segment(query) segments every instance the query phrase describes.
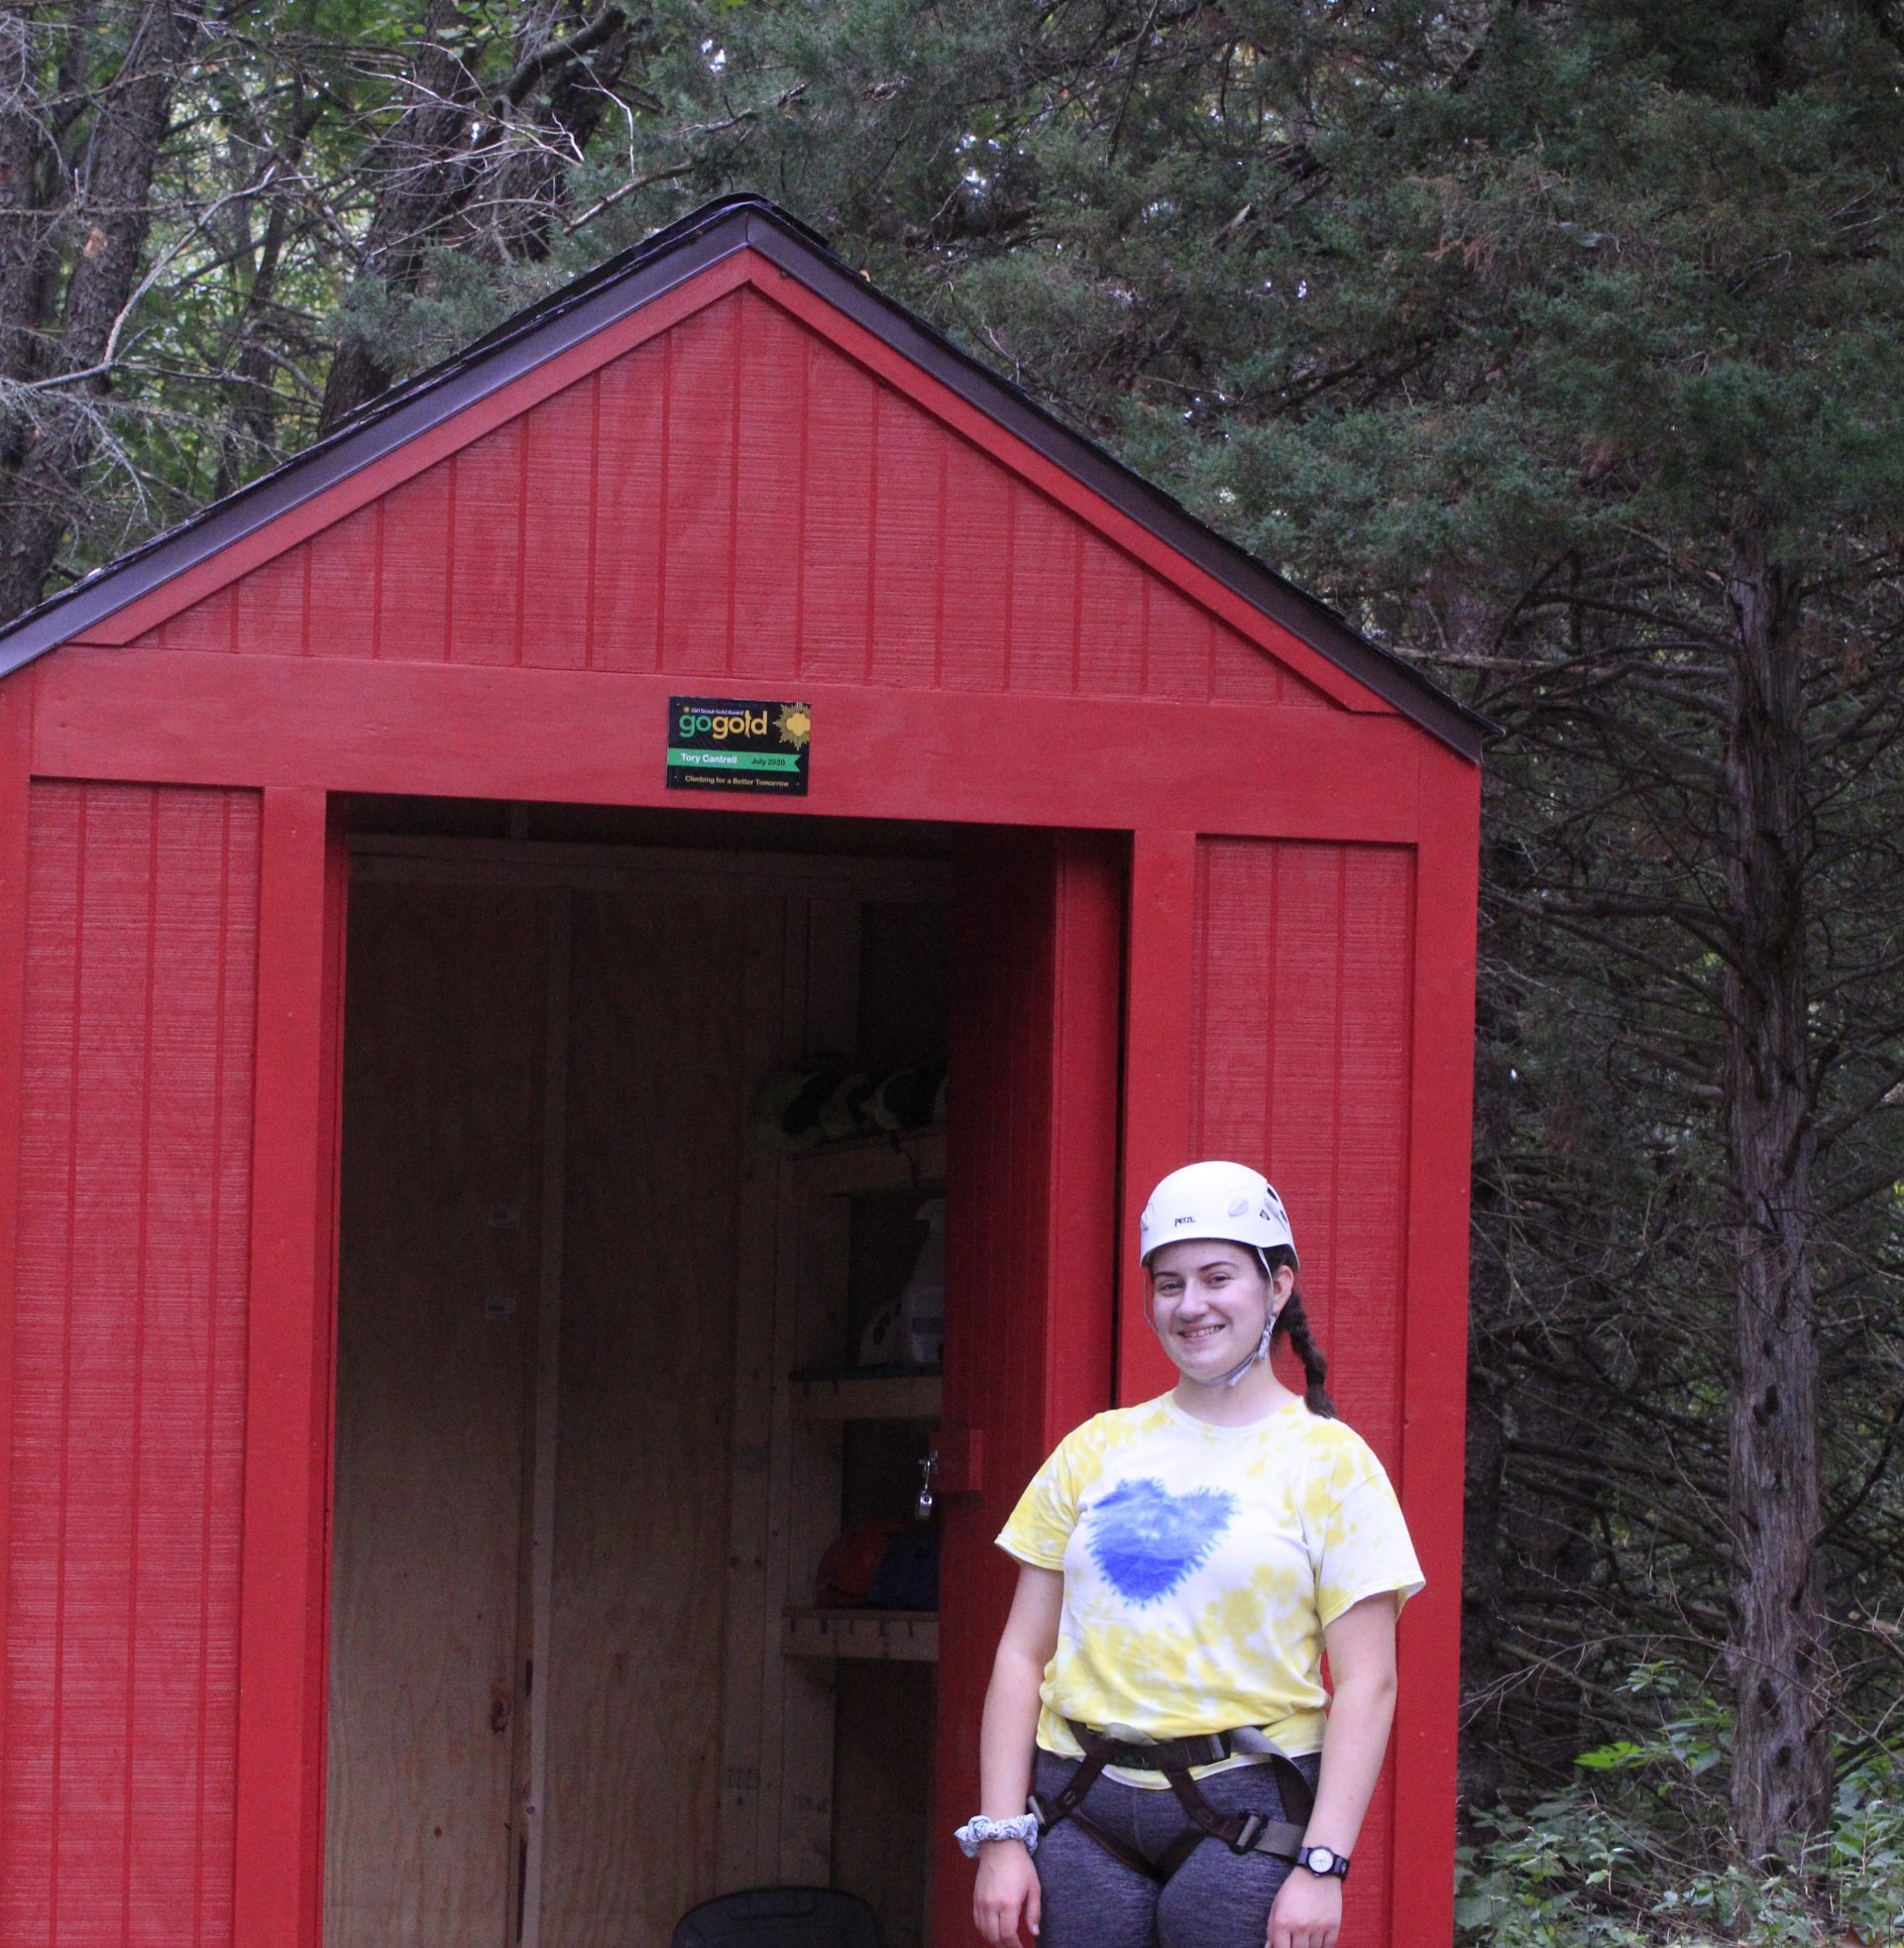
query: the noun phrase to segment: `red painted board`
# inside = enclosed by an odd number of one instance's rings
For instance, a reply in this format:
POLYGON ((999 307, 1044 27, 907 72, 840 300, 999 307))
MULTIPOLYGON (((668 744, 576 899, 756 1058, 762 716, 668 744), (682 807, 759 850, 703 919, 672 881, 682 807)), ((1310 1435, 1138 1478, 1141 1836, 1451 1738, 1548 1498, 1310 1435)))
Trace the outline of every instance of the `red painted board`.
MULTIPOLYGON (((29 669, 0 684, 0 1567, 10 1561, 13 1356, 17 1273, 16 1252, 23 1073, 28 895, 31 718, 37 672, 29 669)), ((0 1709, 0 1781, 6 1777, 7 1715, 0 1709)), ((0 1803, 0 1856, 4 1856, 5 1808, 0 1803)), ((0 1585, 0 1619, 4 1619, 4 1585, 0 1585)))
MULTIPOLYGON (((43 662, 35 722, 36 771, 194 781, 325 786, 334 790, 678 806, 682 796, 663 789, 663 742, 671 676, 68 648, 43 662)), ((1407 842, 1414 836, 1425 736, 1403 720, 1283 707, 1216 706, 1028 695, 1009 698, 841 683, 806 686, 816 712, 810 795, 773 804, 771 816, 928 817, 1023 825, 1209 831, 1407 842)), ((758 815, 721 794, 699 793, 698 810, 758 815)))
POLYGON ((1127 1002, 1123 1094, 1124 1133, 1118 1264, 1117 1399, 1131 1405, 1166 1391, 1175 1383, 1175 1372, 1146 1320, 1146 1284, 1139 1260, 1139 1219, 1150 1191, 1166 1174, 1192 1160, 1193 1066, 1192 1057, 1196 846, 1195 832, 1139 827, 1132 838, 1125 976, 1127 1002))
POLYGON ((1479 773, 1436 752, 1424 765, 1419 903, 1412 978, 1415 1031, 1409 1146, 1408 1248, 1410 1278, 1401 1366, 1404 1504, 1429 1586, 1403 1619, 1407 1677, 1399 1695, 1395 1742, 1398 1798, 1410 1809, 1396 1831, 1396 1882, 1418 1891, 1424 1942, 1447 1942, 1452 1932, 1455 1773, 1459 1699, 1464 1439, 1480 800, 1479 773))
POLYGON ((257 1078, 254 1142, 243 1577, 234 1905, 238 1941, 303 1946, 316 1940, 320 1898, 325 1504, 327 1498, 334 1314, 338 1013, 341 1003, 341 833, 329 824, 321 791, 273 789, 264 793, 259 920, 257 1078))
MULTIPOLYGON (((1401 1421, 1401 1354, 1411 1283, 1408 1250, 1416 858, 1411 848, 1281 842, 1222 837, 1198 845, 1193 1000, 1193 1147, 1198 1154, 1228 1156, 1267 1170, 1288 1205, 1302 1265, 1298 1282, 1317 1341, 1331 1358, 1330 1389, 1341 1417, 1371 1442, 1409 1501, 1401 1421)), ((1397 1765, 1392 1764, 1371 1804, 1345 1898, 1345 1934, 1374 1941, 1389 1940, 1397 1908, 1393 1877, 1397 1765)), ((1403 1691, 1420 1663, 1413 1612, 1404 1620, 1401 1650, 1403 1691)), ((1286 1355, 1281 1376, 1293 1388, 1303 1384, 1296 1363, 1286 1355)))
POLYGON ((982 1448, 982 1487, 947 1496, 935 1791, 933 1941, 941 1948, 970 1943, 972 1870, 952 1844, 951 1828, 977 1803, 977 1739, 983 1695, 1017 1571, 992 1541, 1033 1472, 1063 1434, 1111 1401, 1110 1307, 1121 875, 1115 852, 1101 836, 1018 832, 963 835, 955 867, 955 1002, 950 1059, 961 1079, 949 1132, 947 1447, 965 1461, 982 1448))
POLYGON ((9 1429, 4 1775, 0 1776, 0 1938, 16 1944, 169 1938, 213 1944, 231 1942, 239 1511, 242 1490, 258 807, 253 793, 40 781, 30 791, 27 938, 9 1429))

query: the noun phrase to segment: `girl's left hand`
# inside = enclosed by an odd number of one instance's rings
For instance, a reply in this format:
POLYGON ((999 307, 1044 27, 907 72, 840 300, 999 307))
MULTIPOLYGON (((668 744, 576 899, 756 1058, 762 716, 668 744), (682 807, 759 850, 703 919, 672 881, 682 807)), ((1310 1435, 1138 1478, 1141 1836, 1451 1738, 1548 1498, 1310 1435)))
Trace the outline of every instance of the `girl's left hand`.
POLYGON ((1303 1868, 1295 1868, 1282 1887, 1272 1906, 1266 1948, 1336 1948, 1342 1917, 1342 1883, 1336 1878, 1313 1875, 1303 1868))

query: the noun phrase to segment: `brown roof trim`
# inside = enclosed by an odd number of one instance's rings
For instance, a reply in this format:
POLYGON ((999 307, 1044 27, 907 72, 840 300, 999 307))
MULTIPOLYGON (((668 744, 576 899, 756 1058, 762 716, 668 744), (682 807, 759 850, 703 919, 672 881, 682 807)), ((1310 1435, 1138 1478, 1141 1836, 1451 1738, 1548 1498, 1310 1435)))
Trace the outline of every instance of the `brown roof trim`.
POLYGON ((743 195, 712 203, 559 289, 461 352, 374 400, 323 441, 35 608, 0 631, 0 676, 76 637, 122 608, 575 344, 739 250, 752 248, 964 399, 1444 743, 1475 759, 1493 726, 1395 655, 1366 639, 1339 615, 1195 518, 1189 512, 856 274, 811 231, 764 198, 743 195))

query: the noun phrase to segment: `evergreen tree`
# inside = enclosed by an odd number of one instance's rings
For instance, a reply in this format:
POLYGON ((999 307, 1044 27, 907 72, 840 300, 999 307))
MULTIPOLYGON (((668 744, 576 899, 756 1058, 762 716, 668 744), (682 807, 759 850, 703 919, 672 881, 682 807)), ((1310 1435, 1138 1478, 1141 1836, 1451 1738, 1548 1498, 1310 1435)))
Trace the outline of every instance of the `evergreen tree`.
MULTIPOLYGON (((1563 1673, 1532 1694, 1607 1681, 1595 1639, 1723 1645, 1736 1704, 1733 1820, 1748 1858, 1787 1851, 1826 1811, 1834 1718, 1865 1681, 1848 1591, 1882 1568, 1899 1510, 1886 1441, 1898 1366, 1896 1099, 1904 1068, 1904 976, 1894 919, 1899 764, 1900 214, 1897 17, 1884 6, 1580 0, 1454 7, 991 5, 958 11, 863 3, 706 17, 721 67, 680 73, 686 97, 797 91, 775 119, 702 144, 692 189, 761 182, 835 233, 851 254, 1260 553, 1332 597, 1370 632, 1459 682, 1506 727, 1490 796, 1489 1002, 1482 1197, 1479 1451, 1507 1474, 1506 1560, 1476 1532, 1477 1587, 1526 1582, 1563 1673), (1591 1471, 1584 1483, 1523 1432, 1530 1394, 1591 1471)), ((1481 1628, 1478 1679, 1517 1647, 1481 1628)))
POLYGON ((1736 1705, 1731 1816, 1748 1859, 1780 1853, 1819 1824, 1839 1748, 1882 1735, 1899 1689, 1889 1622, 1904 1603, 1904 1496, 1893 1467, 1904 1411, 1904 943, 1895 918, 1904 792, 1899 96, 1904 23, 1896 0, 1466 0, 1438 8, 1301 0, 657 0, 651 8, 498 0, 242 0, 221 9, 70 3, 13 8, 0 26, 0 598, 9 608, 256 470, 519 303, 720 190, 764 189, 1008 376, 1501 721, 1487 785, 1466 1672, 1471 1792, 1548 1781, 1632 1707, 1627 1668, 1663 1659, 1727 1681, 1736 1705))

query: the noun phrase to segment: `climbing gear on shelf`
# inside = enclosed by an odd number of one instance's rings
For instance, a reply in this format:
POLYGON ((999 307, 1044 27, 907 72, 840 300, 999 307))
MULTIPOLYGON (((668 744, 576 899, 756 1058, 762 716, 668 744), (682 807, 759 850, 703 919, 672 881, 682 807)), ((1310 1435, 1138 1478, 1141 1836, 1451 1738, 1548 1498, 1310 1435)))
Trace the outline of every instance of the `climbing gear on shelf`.
POLYGON ((902 1067, 866 1071, 844 1055, 822 1053, 772 1069, 757 1085, 750 1112, 755 1138, 771 1149, 798 1155, 824 1144, 879 1134, 893 1135, 928 1127, 945 1119, 946 1062, 937 1055, 902 1067))
POLYGON ((939 1528, 918 1520, 916 1508, 914 1521, 877 1517, 850 1526, 824 1550, 816 1574, 816 1603, 827 1609, 861 1608, 931 1612, 938 1607, 939 1528))
POLYGON ((1068 1719, 1067 1726, 1084 1755, 1064 1787, 1045 1800, 1034 1793, 1028 1803, 1043 1835, 1068 1817, 1104 1851, 1121 1864, 1165 1886, 1206 1838, 1219 1840, 1238 1856, 1260 1852, 1294 1861, 1302 1851, 1304 1831, 1313 1805, 1313 1789, 1291 1759, 1253 1727, 1162 1742, 1118 1739, 1068 1719), (1156 1867, 1116 1840, 1078 1809, 1090 1788, 1106 1767, 1162 1774, 1190 1825, 1164 1853, 1156 1867), (1189 1773, 1192 1767, 1213 1765, 1241 1754, 1268 1764, 1276 1779, 1285 1818, 1274 1820, 1256 1811, 1225 1815, 1210 1804, 1189 1773))

